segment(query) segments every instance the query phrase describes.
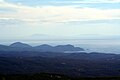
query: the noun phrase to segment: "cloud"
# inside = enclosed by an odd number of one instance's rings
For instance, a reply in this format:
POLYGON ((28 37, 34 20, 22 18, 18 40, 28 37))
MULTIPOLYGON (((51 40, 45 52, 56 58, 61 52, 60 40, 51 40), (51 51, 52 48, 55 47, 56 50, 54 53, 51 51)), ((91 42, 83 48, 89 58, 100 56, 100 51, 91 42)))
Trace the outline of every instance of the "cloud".
POLYGON ((96 3, 120 3, 120 0, 73 0, 69 1, 65 0, 66 1, 56 1, 56 3, 93 3, 91 4, 96 3))
MULTIPOLYGON (((11 13, 5 12, 7 13, 1 14, 0 13, 0 18, 12 18, 18 20, 23 21, 30 24, 31 23, 39 24, 42 23, 56 23, 65 22, 76 21, 80 21, 97 20, 103 20, 116 19, 120 19, 120 9, 106 9, 90 8, 82 7, 84 8, 78 8, 78 6, 37 6, 31 7, 33 6, 28 6, 20 4, 14 4, 6 2, 5 3, 4 1, 0 3, 0 8, 5 8, 9 9, 8 8, 12 10, 16 10, 15 12, 11 13)), ((120 0, 90 0, 90 2, 119 2, 120 0)), ((87 1, 89 0, 85 0, 83 2, 87 1)))
POLYGON ((4 0, 0 0, 0 2, 4 2, 4 0))
POLYGON ((0 25, 5 26, 15 25, 19 25, 24 24, 24 21, 18 20, 19 19, 9 18, 1 18, 0 21, 0 25))
POLYGON ((17 11, 15 9, 5 8, 0 8, 0 13, 12 13, 17 11))

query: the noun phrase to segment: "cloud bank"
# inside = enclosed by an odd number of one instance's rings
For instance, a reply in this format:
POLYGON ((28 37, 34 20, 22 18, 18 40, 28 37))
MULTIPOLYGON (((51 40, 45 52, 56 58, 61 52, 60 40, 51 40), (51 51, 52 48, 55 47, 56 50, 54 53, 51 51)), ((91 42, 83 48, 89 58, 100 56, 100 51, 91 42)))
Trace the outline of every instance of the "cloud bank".
MULTIPOLYGON (((11 13, 5 12, 0 14, 0 18, 2 19, 6 18, 13 19, 17 19, 23 21, 27 23, 27 22, 40 23, 38 22, 52 23, 61 22, 78 21, 83 21, 94 20, 98 20, 115 19, 120 19, 120 9, 106 9, 102 10, 104 9, 93 8, 81 7, 83 8, 76 6, 33 6, 35 7, 31 6, 28 6, 20 4, 14 4, 5 2, 2 0, 0 2, 0 8, 6 8, 10 10, 14 10, 16 12, 11 13)), ((98 1, 94 0, 89 1, 92 2, 119 2, 120 0, 96 0, 98 1)), ((88 0, 84 0, 83 2, 87 1, 88 0)))

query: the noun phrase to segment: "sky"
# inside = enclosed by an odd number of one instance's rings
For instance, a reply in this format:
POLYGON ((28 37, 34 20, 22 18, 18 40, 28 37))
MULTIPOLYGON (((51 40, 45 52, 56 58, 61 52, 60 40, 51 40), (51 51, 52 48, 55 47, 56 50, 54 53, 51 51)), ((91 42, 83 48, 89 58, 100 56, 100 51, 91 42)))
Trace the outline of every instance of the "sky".
POLYGON ((0 0, 0 39, 18 38, 21 37, 36 35, 44 35, 63 36, 69 36, 73 37, 75 36, 79 37, 85 35, 89 36, 90 35, 110 35, 108 36, 115 35, 120 35, 120 0, 0 0))

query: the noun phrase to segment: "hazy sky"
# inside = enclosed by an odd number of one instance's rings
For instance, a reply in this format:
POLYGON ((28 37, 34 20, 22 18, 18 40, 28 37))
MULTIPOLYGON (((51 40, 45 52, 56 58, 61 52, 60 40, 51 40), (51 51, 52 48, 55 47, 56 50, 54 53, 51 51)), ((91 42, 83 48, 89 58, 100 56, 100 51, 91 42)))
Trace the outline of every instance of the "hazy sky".
POLYGON ((0 0, 0 38, 8 38, 34 35, 35 34, 45 34, 63 36, 72 36, 84 34, 107 35, 120 35, 120 0, 0 0))

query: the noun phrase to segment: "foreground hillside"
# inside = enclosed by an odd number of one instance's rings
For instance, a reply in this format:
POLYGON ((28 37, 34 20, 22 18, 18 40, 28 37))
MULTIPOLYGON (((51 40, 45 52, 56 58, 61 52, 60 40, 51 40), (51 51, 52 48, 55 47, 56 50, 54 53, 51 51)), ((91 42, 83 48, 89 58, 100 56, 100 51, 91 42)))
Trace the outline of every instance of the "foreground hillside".
POLYGON ((72 77, 99 77, 116 76, 120 76, 120 55, 113 54, 97 53, 70 53, 64 54, 66 53, 61 53, 43 52, 10 52, 2 51, 0 55, 0 74, 29 74, 44 73, 59 74, 66 75, 72 77), (28 56, 29 55, 31 56, 28 56))
POLYGON ((54 74, 46 73, 43 73, 39 74, 34 74, 30 75, 32 74, 22 75, 18 74, 20 75, 0 75, 0 80, 120 80, 120 77, 75 77, 77 78, 73 77, 69 77, 64 75, 54 74))

